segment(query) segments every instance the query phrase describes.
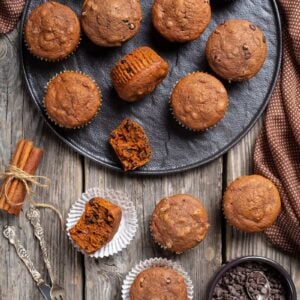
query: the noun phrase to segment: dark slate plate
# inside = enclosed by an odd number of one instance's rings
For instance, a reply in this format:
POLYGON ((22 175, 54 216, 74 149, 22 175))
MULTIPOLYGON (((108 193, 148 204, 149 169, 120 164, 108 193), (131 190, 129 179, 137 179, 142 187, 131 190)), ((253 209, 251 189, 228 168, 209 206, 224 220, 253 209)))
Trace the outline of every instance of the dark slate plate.
MULTIPOLYGON (((190 43, 181 45, 168 43, 154 30, 151 24, 151 0, 141 0, 143 8, 143 22, 139 34, 120 48, 106 49, 95 47, 84 35, 80 45, 75 54, 66 60, 58 63, 52 63, 42 62, 30 55, 21 39, 21 58, 26 84, 33 99, 50 128, 66 143, 83 155, 103 165, 121 171, 118 161, 107 142, 109 134, 120 122, 125 117, 130 117, 139 122, 145 129, 149 137, 153 150, 153 155, 151 163, 134 172, 140 174, 163 174, 186 170, 206 163, 215 159, 226 152, 242 138, 249 130, 263 111, 273 89, 280 65, 281 55, 281 28, 279 15, 275 0, 238 0, 217 5, 218 0, 213 3, 213 19, 209 27, 199 39, 190 43), (184 75, 199 70, 210 72, 204 54, 205 43, 209 35, 218 23, 231 18, 241 18, 248 19, 259 26, 266 35, 268 48, 268 57, 262 70, 254 79, 242 83, 226 84, 230 98, 230 104, 228 112, 223 120, 214 128, 202 133, 192 133, 180 127, 172 118, 169 111, 168 101, 171 90, 175 83, 184 75), (102 108, 96 119, 89 125, 79 130, 64 130, 57 127, 48 121, 42 106, 44 87, 49 79, 61 70, 80 70, 92 76, 101 88, 104 100, 102 108), (170 71, 169 75, 154 93, 137 103, 129 104, 119 100, 111 85, 110 74, 111 69, 115 62, 125 54, 137 47, 143 45, 149 45, 168 61, 170 66, 170 71)), ((22 21, 22 26, 33 8, 42 3, 42 0, 32 0, 27 2, 22 21)), ((60 1, 67 4, 80 14, 82 1, 60 1)))

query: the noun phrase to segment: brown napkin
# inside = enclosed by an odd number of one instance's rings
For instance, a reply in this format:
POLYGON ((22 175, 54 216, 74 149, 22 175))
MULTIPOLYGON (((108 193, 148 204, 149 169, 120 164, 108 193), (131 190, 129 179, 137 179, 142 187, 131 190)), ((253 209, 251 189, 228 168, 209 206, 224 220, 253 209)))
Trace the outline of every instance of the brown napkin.
POLYGON ((18 21, 20 17, 26 0, 0 0, 0 34, 3 33, 7 33, 13 29, 18 21))
POLYGON ((254 155, 254 162, 255 172, 268 178, 274 182, 280 191, 282 202, 282 211, 276 223, 264 232, 273 244, 284 251, 299 255, 300 251, 300 6, 299 0, 280 0, 279 3, 283 18, 283 58, 281 72, 274 92, 271 98, 266 114, 265 122, 263 130, 256 143, 254 155))

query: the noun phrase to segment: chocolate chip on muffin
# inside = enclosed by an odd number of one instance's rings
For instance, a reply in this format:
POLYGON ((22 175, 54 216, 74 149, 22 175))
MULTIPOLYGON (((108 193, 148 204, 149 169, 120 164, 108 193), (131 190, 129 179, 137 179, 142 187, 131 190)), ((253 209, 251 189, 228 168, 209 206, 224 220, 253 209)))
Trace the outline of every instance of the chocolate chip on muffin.
POLYGON ((210 128, 219 122, 224 116, 228 106, 228 97, 227 92, 223 84, 216 78, 208 74, 200 72, 196 72, 188 75, 180 80, 176 85, 172 93, 170 103, 173 115, 178 122, 184 127, 194 131, 201 131, 210 128))
POLYGON ((139 0, 85 0, 82 9, 82 26, 85 33, 90 40, 98 46, 109 47, 121 46, 124 43, 136 35, 139 29, 142 18, 142 13, 139 0))
POLYGON ((204 32, 211 20, 211 8, 208 0, 155 0, 152 9, 152 18, 155 28, 167 39, 173 42, 188 42, 196 39, 204 32))
POLYGON ((229 81, 238 81, 250 79, 258 73, 262 67, 265 61, 267 53, 267 48, 265 36, 257 26, 246 20, 228 20, 218 26, 210 36, 206 46, 206 56, 210 66, 216 74, 229 81))
POLYGON ((190 195, 184 194, 180 194, 162 199, 156 206, 152 215, 150 226, 150 231, 154 241, 164 248, 172 252, 178 253, 178 254, 186 251, 198 245, 205 237, 209 228, 207 212, 198 199, 190 195))
POLYGON ((170 268, 162 267, 152 267, 144 271, 139 274, 134 281, 130 289, 130 300, 145 300, 162 299, 187 300, 187 287, 183 276, 176 271, 170 268))
POLYGON ((31 13, 25 25, 24 34, 26 43, 29 51, 35 56, 41 59, 51 61, 55 61, 63 59, 67 57, 75 50, 79 43, 80 39, 80 23, 75 13, 67 6, 57 2, 49 1, 35 8, 31 13))
POLYGON ((142 47, 134 50, 117 62, 111 73, 113 84, 120 98, 129 102, 133 102, 138 100, 147 94, 151 93, 162 81, 167 76, 168 70, 168 65, 155 51, 148 47, 142 47))
POLYGON ((229 185, 224 195, 223 206, 224 213, 226 218, 231 225, 243 231, 250 232, 257 232, 265 230, 275 222, 281 210, 281 202, 279 193, 275 185, 270 180, 258 175, 253 175, 249 176, 243 176, 238 178, 229 185))

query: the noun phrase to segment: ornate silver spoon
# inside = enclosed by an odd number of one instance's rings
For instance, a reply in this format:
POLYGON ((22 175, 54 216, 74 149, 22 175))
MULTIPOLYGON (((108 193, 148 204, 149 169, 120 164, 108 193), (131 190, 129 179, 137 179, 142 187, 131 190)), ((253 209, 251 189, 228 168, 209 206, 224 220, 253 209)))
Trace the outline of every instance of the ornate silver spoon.
POLYGON ((251 300, 266 300, 270 299, 271 293, 271 289, 270 284, 267 278, 263 272, 257 271, 253 271, 248 275, 246 283, 246 288, 248 295, 249 296, 251 300))

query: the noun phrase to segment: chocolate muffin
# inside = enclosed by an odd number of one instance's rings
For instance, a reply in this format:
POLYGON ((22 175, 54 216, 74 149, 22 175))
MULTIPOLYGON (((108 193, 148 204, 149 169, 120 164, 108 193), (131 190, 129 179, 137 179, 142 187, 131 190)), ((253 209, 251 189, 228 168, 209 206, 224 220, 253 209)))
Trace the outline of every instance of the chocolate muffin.
POLYGON ((150 231, 154 241, 164 248, 172 252, 179 254, 198 245, 205 237, 209 228, 207 212, 201 203, 193 196, 185 194, 178 194, 173 196, 162 199, 156 206, 152 215, 150 226, 150 231))
POLYGON ((51 61, 55 61, 63 59, 67 57, 75 50, 79 43, 80 39, 80 23, 76 15, 68 6, 55 2, 49 1, 35 8, 31 13, 25 25, 24 33, 25 39, 28 49, 33 55, 41 59, 51 61))
POLYGON ((91 254, 95 252, 112 240, 118 229, 120 224, 122 215, 122 211, 120 207, 102 198, 92 198, 85 206, 85 210, 83 214, 79 220, 73 228, 71 228, 69 232, 71 237, 75 244, 88 254, 91 254))
POLYGON ((148 47, 142 47, 136 49, 117 62, 111 73, 113 84, 120 98, 129 102, 133 102, 152 92, 161 82, 167 75, 168 71, 168 65, 155 51, 148 47))
POLYGON ((48 117, 58 125, 65 128, 74 128, 81 127, 91 121, 96 115, 101 104, 101 94, 95 82, 89 77, 81 73, 70 71, 66 71, 56 76, 48 82, 46 93, 44 99, 44 104, 48 117))
POLYGON ((246 20, 228 20, 218 26, 210 36, 206 46, 206 56, 210 66, 219 76, 230 81, 238 81, 250 79, 257 74, 262 67, 265 61, 267 53, 267 48, 265 36, 257 26, 246 20))
POLYGON ((176 271, 170 268, 162 267, 152 267, 142 272, 137 276, 132 285, 130 291, 130 300, 143 300, 166 299, 187 300, 187 287, 184 278, 176 271))
POLYGON ((223 208, 225 216, 229 223, 240 230, 248 232, 257 232, 262 231, 271 226, 276 221, 281 209, 281 202, 279 193, 275 185, 270 180, 258 175, 252 175, 250 176, 243 176, 238 178, 229 185, 224 195, 223 204, 223 208))
POLYGON ((209 24, 211 19, 211 8, 208 0, 184 0, 180 1, 176 0, 155 0, 152 7, 152 18, 155 28, 167 39, 173 42, 188 42, 197 39, 205 30, 209 24))
POLYGON ((111 134, 109 140, 110 145, 112 146, 121 163, 123 167, 124 171, 134 170, 146 164, 150 161, 151 157, 151 147, 147 136, 143 128, 139 124, 128 118, 125 118, 121 123, 111 134))
POLYGON ((82 9, 82 26, 85 33, 92 42, 99 46, 106 47, 110 47, 121 46, 121 44, 132 38, 138 32, 142 18, 142 13, 139 0, 85 0, 82 9))
POLYGON ((180 80, 176 85, 171 95, 170 104, 173 116, 183 127, 196 131, 201 131, 210 128, 219 122, 225 115, 228 105, 228 97, 226 89, 220 81, 214 77, 208 74, 200 72, 196 72, 188 75, 180 80))

